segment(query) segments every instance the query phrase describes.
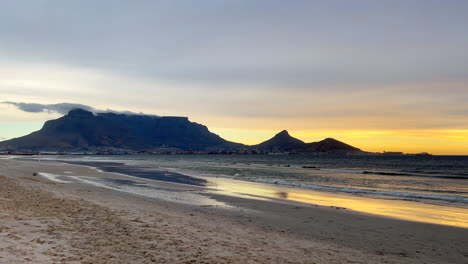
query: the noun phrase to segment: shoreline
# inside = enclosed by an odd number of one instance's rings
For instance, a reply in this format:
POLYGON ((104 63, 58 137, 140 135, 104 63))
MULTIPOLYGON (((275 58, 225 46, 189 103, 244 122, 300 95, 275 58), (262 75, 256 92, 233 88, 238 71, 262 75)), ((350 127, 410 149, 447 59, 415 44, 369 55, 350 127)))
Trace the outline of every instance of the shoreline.
MULTIPOLYGON (((288 165, 283 164, 285 168, 293 168, 299 177, 308 176, 304 169, 308 171, 310 167, 318 171, 318 176, 318 181, 289 180, 284 174, 291 173, 283 170, 279 172, 284 176, 274 177, 256 177, 254 172, 253 176, 245 175, 241 173, 233 175, 229 174, 225 175, 207 172, 196 172, 182 168, 173 168, 170 164, 166 164, 166 168, 162 167, 155 169, 144 163, 128 165, 125 160, 112 160, 104 161, 100 160, 78 161, 63 159, 49 159, 44 160, 99 167, 110 172, 116 172, 150 179, 199 185, 205 185, 206 182, 196 182, 206 177, 211 178, 223 178, 248 182, 259 183, 290 188, 296 188, 329 193, 339 193, 376 198, 408 200, 430 204, 468 208, 468 197, 465 190, 459 187, 460 185, 450 181, 457 180, 466 180, 466 174, 457 172, 452 175, 440 175, 446 172, 433 173, 434 171, 423 172, 419 171, 393 171, 384 168, 376 171, 368 168, 357 169, 325 168, 300 164, 288 165), (341 173, 347 174, 348 179, 357 176, 361 181, 368 177, 374 177, 371 181, 381 177, 390 184, 394 181, 401 180, 406 181, 407 186, 411 186, 413 180, 420 181, 429 177, 431 182, 440 181, 441 187, 448 183, 455 191, 451 192, 431 187, 425 190, 424 183, 415 189, 407 188, 389 188, 378 186, 355 185, 351 182, 340 182, 341 173), (321 177, 325 178, 329 177, 336 182, 332 184, 321 184, 321 177), (171 177, 160 177, 166 173, 172 173, 171 177)), ((275 166, 271 164, 259 164, 268 170, 275 166)), ((243 166, 231 169, 249 170, 250 168, 243 166)), ((232 164, 243 164, 242 161, 232 164)), ((275 164, 280 168, 281 164, 275 164)))
MULTIPOLYGON (((50 162, 60 164, 69 164, 89 167, 98 171, 122 176, 158 185, 175 184, 181 184, 186 187, 195 186, 201 187, 201 195, 212 198, 217 197, 230 196, 258 200, 269 200, 275 202, 294 202, 350 210, 356 213, 360 213, 403 220, 468 228, 468 208, 465 204, 461 203, 423 199, 409 199, 405 197, 397 197, 382 195, 351 193, 345 193, 337 191, 321 190, 302 188, 295 186, 278 185, 261 182, 228 178, 222 176, 193 174, 184 170, 166 169, 159 171, 149 170, 143 167, 134 167, 125 165, 121 162, 98 162, 45 160, 44 162, 50 162)), ((197 196, 186 198, 197 200, 197 196)), ((102 187, 103 183, 94 183, 102 187)), ((129 192, 136 192, 141 191, 136 189, 129 192)), ((210 204, 209 200, 202 202, 210 204)), ((94 184, 88 180, 87 184, 94 184)))
MULTIPOLYGON (((124 229, 111 230, 105 235, 97 228, 93 232, 115 242, 111 244, 91 243, 97 248, 91 251, 90 259, 79 259, 86 251, 63 251, 65 263, 123 263, 127 260, 137 263, 151 263, 152 259, 160 262, 189 263, 217 262, 222 263, 413 263, 466 263, 468 259, 468 229, 406 221, 358 213, 353 211, 306 204, 250 199, 214 193, 210 194, 217 200, 230 206, 184 204, 161 199, 144 197, 132 194, 79 183, 58 183, 39 177, 30 176, 37 171, 60 175, 67 171, 69 175, 100 177, 109 177, 110 173, 100 172, 79 165, 59 164, 54 166, 44 163, 10 160, 0 160, 0 180, 23 191, 8 191, 12 197, 3 197, 4 193, 0 193, 2 239, 8 237, 15 228, 15 216, 28 221, 43 221, 37 219, 48 219, 48 227, 37 227, 34 231, 45 236, 51 225, 65 235, 57 240, 65 245, 73 240, 65 234, 77 237, 78 244, 90 235, 80 231, 78 227, 87 219, 94 222, 98 211, 103 211, 107 217, 114 217, 127 225, 127 229, 147 239, 130 235, 130 240, 139 245, 139 249, 119 247, 120 252, 113 252, 122 242, 116 241, 125 233, 124 229), (78 230, 69 230, 59 224, 72 220, 61 215, 62 210, 66 216, 69 202, 84 210, 73 221, 78 230), (121 259, 107 262, 96 253, 102 250, 121 259), (21 205, 16 211, 4 204, 15 203, 14 199, 22 200, 21 205), (27 193, 45 203, 38 204, 21 194, 27 193), (33 214, 35 206, 42 208, 44 212, 33 214), (148 246, 147 253, 138 251, 148 246), (82 208, 94 208, 90 213, 82 208), (50 206, 56 206, 56 210, 50 210, 50 206), (165 222, 156 226, 152 225, 165 222)), ((24 240, 7 239, 0 243, 0 262, 15 255, 10 247, 27 249, 39 256, 40 250, 26 244, 14 244, 24 240)), ((175 191, 181 200, 188 193, 186 185, 158 182, 158 192, 175 191)), ((16 236, 21 237, 36 234, 24 227, 18 228, 16 236)), ((201 191, 202 187, 189 186, 193 192, 201 191)), ((17 263, 28 262, 21 256, 17 256, 17 263)), ((46 252, 53 252, 57 250, 39 247, 46 252)), ((100 223, 95 223, 101 228, 109 228, 100 223)))

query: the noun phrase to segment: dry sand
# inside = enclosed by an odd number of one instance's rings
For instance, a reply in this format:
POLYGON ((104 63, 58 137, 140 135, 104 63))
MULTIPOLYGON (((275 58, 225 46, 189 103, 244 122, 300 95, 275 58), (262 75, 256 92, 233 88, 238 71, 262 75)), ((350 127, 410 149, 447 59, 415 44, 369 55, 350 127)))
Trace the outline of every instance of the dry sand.
POLYGON ((59 164, 42 164, 10 160, 0 160, 0 263, 464 263, 468 263, 468 229, 411 222, 360 214, 346 210, 295 203, 280 203, 221 196, 214 198, 232 205, 234 209, 187 205, 148 198, 81 184, 62 184, 32 175, 35 171, 54 173, 68 171, 76 175, 99 175, 100 173, 82 166, 59 164))

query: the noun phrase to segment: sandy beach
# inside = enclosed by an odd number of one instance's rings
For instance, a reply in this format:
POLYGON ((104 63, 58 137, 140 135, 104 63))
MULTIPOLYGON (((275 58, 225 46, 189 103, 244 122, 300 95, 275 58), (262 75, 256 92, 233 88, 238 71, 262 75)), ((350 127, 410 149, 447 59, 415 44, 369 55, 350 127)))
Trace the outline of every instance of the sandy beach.
MULTIPOLYGON (((104 177, 112 175, 88 167, 50 162, 21 161, 0 159, 0 263, 464 263, 468 263, 468 229, 441 225, 408 221, 364 214, 338 207, 328 207, 296 202, 279 202, 215 194, 206 197, 211 203, 188 203, 137 195, 91 185, 32 175, 37 172, 61 175, 104 177)), ((205 187, 190 186, 160 182, 161 192, 180 193, 183 201, 189 194, 205 187)), ((113 174, 112 177, 125 180, 126 176, 113 174)))

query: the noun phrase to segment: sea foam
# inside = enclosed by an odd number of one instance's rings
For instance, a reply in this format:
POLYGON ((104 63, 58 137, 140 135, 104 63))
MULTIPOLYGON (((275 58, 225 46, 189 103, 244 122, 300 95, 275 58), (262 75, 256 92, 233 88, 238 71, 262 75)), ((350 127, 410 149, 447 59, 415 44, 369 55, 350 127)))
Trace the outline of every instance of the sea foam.
POLYGON ((61 177, 67 177, 62 175, 58 175, 47 173, 38 173, 38 175, 51 181, 57 182, 60 183, 71 183, 71 181, 67 181, 59 179, 61 177))

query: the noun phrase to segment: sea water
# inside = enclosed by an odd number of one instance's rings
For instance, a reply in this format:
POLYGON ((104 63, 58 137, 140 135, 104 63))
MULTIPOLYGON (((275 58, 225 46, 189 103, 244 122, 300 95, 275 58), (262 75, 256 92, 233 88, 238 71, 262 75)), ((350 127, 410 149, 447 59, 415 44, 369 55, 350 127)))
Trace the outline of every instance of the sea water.
POLYGON ((28 159, 58 161, 89 166, 99 171, 112 172, 115 177, 91 177, 84 175, 72 175, 64 171, 62 176, 45 174, 45 178, 66 184, 71 181, 138 195, 195 205, 231 207, 219 197, 224 195, 242 198, 283 202, 287 201, 342 208, 372 214, 414 221, 468 228, 468 156, 323 156, 301 155, 151 155, 111 156, 56 155, 52 156, 33 156, 28 159), (177 188, 159 186, 161 181, 183 184, 189 187, 182 191, 177 188))
POLYGON ((210 177, 220 177, 250 182, 257 182, 267 184, 322 191, 354 194, 364 196, 382 196, 390 198, 424 200, 428 202, 447 202, 468 205, 468 156, 324 156, 302 155, 145 155, 91 156, 66 155, 62 156, 44 156, 40 159, 50 159, 95 166, 106 171, 125 173, 133 176, 174 182, 199 185, 209 184, 210 177))

